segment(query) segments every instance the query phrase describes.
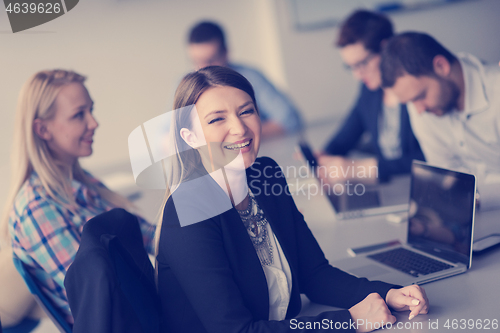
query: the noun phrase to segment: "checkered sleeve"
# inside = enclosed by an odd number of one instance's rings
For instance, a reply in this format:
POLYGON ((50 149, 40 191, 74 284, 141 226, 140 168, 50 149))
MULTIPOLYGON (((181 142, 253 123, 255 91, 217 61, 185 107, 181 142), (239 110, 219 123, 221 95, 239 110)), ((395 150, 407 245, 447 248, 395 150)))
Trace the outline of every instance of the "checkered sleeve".
POLYGON ((150 223, 141 217, 137 215, 143 238, 144 245, 146 250, 148 253, 153 255, 155 254, 154 243, 154 239, 156 227, 156 225, 150 223))
POLYGON ((38 273, 36 277, 56 303, 67 299, 63 283, 65 275, 77 252, 80 242, 80 233, 78 229, 66 216, 70 215, 51 201, 38 198, 39 200, 30 201, 24 210, 15 220, 11 221, 11 232, 14 254, 30 266, 36 268, 38 273))

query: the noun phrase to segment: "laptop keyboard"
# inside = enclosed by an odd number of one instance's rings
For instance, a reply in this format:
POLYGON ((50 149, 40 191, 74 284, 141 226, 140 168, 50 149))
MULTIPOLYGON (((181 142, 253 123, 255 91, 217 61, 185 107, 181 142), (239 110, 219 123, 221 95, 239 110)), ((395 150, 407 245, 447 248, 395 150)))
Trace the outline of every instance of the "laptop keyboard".
POLYGON ((453 267, 452 266, 403 248, 398 248, 388 251, 366 256, 372 259, 418 278, 419 275, 425 275, 441 271, 453 267))

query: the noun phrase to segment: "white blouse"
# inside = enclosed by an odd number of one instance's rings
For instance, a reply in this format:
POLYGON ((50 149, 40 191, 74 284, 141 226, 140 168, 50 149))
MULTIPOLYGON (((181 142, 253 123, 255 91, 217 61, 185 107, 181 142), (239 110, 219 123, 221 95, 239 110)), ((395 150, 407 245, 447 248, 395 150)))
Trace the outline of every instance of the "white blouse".
POLYGON ((284 253, 264 213, 255 199, 253 193, 249 190, 250 201, 248 210, 238 211, 243 222, 251 239, 265 275, 269 294, 269 320, 281 320, 285 319, 292 288, 292 274, 284 253))
POLYGON ((292 283, 291 271, 288 262, 276 237, 273 232, 269 223, 266 224, 267 230, 272 248, 275 255, 271 265, 262 265, 267 280, 269 295, 269 320, 284 320, 286 316, 288 306, 290 299, 292 283))
POLYGON ((255 199, 253 193, 249 190, 250 201, 248 211, 239 211, 241 217, 253 244, 265 275, 268 287, 269 301, 269 320, 281 320, 285 319, 290 298, 292 284, 290 267, 277 238, 273 232, 269 222, 265 219, 265 215, 255 199))

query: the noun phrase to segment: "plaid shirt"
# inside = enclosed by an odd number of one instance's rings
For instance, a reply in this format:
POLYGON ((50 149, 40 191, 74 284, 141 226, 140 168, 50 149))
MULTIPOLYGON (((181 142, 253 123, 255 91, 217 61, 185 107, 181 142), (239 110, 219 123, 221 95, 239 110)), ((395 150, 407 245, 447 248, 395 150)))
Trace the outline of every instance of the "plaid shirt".
MULTIPOLYGON (((19 191, 9 218, 9 230, 12 242, 14 255, 28 265, 28 269, 38 282, 42 290, 61 311, 66 316, 69 323, 73 323, 73 318, 71 314, 63 282, 67 271, 74 259, 80 243, 83 226, 89 219, 115 207, 102 199, 98 193, 78 181, 72 180, 72 188, 75 200, 78 206, 76 215, 55 200, 45 191, 37 174, 33 172, 29 179, 25 182, 19 191)), ((147 251, 152 254, 155 226, 139 217, 139 222, 147 251)), ((87 173, 95 185, 100 186, 104 185, 87 173)))

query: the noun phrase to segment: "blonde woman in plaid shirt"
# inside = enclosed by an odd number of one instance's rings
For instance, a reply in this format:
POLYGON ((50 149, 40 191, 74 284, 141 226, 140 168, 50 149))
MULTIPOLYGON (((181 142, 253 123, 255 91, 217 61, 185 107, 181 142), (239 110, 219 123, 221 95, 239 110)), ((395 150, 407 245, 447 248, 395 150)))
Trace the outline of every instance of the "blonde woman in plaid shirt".
MULTIPOLYGON (((69 323, 73 322, 63 283, 66 272, 71 264, 78 249, 83 226, 91 217, 116 207, 121 207, 133 211, 134 207, 127 199, 108 189, 90 174, 81 168, 78 159, 92 154, 93 135, 98 125, 93 114, 93 101, 84 85, 85 77, 72 71, 57 70, 39 72, 29 79, 20 93, 16 118, 12 165, 12 187, 3 218, 1 231, 5 239, 8 230, 13 253, 26 264, 44 292, 66 317, 69 323)), ((139 217, 145 245, 149 253, 153 253, 152 242, 155 227, 139 217)), ((31 304, 17 304, 17 309, 7 309, 12 311, 25 312, 31 304)), ((32 303, 25 288, 16 292, 16 298, 21 295, 32 303)), ((0 281, 3 289, 10 282, 0 281)), ((0 310, 10 307, 0 303, 0 310)))

